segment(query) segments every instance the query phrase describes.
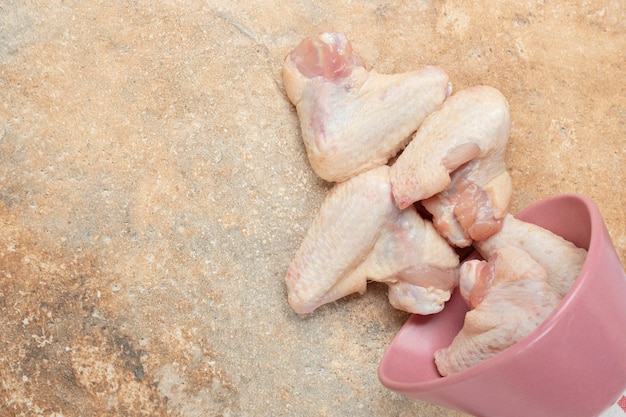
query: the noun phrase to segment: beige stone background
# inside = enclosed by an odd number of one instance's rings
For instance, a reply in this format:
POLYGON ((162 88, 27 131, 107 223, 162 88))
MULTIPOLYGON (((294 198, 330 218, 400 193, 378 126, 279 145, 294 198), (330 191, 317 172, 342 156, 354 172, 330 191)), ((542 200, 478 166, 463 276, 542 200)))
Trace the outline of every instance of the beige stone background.
POLYGON ((4 0, 0 5, 0 416, 461 416, 457 412, 406 399, 381 387, 376 374, 382 353, 408 316, 389 307, 384 287, 372 286, 364 296, 353 296, 324 307, 307 317, 296 316, 286 303, 283 278, 288 265, 329 186, 314 176, 307 163, 295 112, 285 96, 281 76, 282 59, 302 38, 327 30, 344 31, 368 66, 385 73, 413 70, 424 64, 439 64, 447 70, 456 90, 482 82, 500 89, 510 101, 513 124, 507 158, 515 189, 511 210, 514 214, 535 200, 558 193, 575 192, 588 195, 598 203, 622 261, 626 265, 625 157, 626 151, 626 5, 622 0, 478 2, 433 0, 155 1, 4 0))

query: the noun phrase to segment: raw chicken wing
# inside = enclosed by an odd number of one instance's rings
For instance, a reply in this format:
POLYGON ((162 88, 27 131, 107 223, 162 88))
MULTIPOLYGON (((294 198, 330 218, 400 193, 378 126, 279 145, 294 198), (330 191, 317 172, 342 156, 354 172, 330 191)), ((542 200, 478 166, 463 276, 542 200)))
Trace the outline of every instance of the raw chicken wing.
POLYGON ((504 219, 502 229, 487 240, 480 242, 476 242, 474 246, 485 259, 489 258, 501 248, 509 245, 519 247, 525 251, 547 271, 550 284, 562 298, 568 292, 571 286, 578 276, 586 259, 587 251, 579 247, 546 229, 536 225, 522 221, 509 214, 504 219))
POLYGON ((303 139, 311 166, 320 177, 328 181, 342 181, 367 170, 384 164, 406 146, 410 136, 427 116, 439 106, 450 93, 449 79, 446 73, 439 67, 427 67, 418 71, 390 75, 380 74, 365 68, 360 57, 353 53, 350 43, 342 33, 323 33, 316 39, 306 38, 285 58, 283 70, 284 85, 289 99, 297 108, 303 139))
POLYGON ((450 296, 452 289, 458 285, 458 256, 433 227, 431 223, 421 218, 413 207, 402 211, 393 204, 389 179, 389 166, 383 165, 338 184, 329 192, 295 256, 286 276, 286 282, 289 303, 295 311, 302 314, 311 312, 320 306, 356 292, 364 294, 368 279, 388 283, 390 301, 396 308, 414 313, 429 314, 440 311, 450 296))
POLYGON ((500 229, 502 218, 507 212, 512 191, 511 180, 505 166, 505 151, 510 129, 510 118, 507 101, 498 90, 487 86, 476 86, 458 92, 446 100, 439 110, 430 115, 423 123, 407 147, 391 168, 391 180, 394 198, 401 209, 421 200, 425 208, 432 214, 435 226, 454 246, 463 247, 470 246, 473 240, 484 240, 500 229))
POLYGON ((560 301, 560 297, 548 283, 548 275, 545 269, 523 250, 512 246, 506 246, 495 252, 488 262, 475 260, 465 262, 461 267, 460 278, 461 293, 471 309, 466 315, 462 330, 455 337, 449 347, 435 351, 435 363, 441 375, 446 376, 463 370, 484 361, 516 343, 529 334, 553 311, 560 301))

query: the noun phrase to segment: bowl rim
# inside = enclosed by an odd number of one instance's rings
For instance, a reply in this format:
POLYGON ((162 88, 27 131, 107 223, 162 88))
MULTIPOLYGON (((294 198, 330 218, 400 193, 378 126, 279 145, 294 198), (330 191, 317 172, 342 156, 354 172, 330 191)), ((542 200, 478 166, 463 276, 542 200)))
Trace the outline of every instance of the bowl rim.
MULTIPOLYGON (((387 387, 397 392, 418 393, 425 393, 463 383, 483 375, 486 369, 496 366, 503 361, 507 361, 510 356, 515 356, 528 349, 556 326, 561 316, 567 313, 570 306, 592 274, 589 273, 597 252, 601 250, 604 238, 603 232, 604 226, 600 211, 596 205, 590 198, 580 194, 566 193, 547 197, 535 202, 525 208, 514 217, 521 215, 538 207, 559 200, 574 200, 583 204, 589 219, 590 231, 588 252, 580 272, 578 276, 570 289, 550 315, 535 329, 521 340, 498 354, 462 371, 447 376, 425 381, 399 381, 391 379, 384 371, 384 364, 388 353, 385 353, 379 367, 378 374, 380 381, 387 387)), ((415 315, 412 315, 402 327, 387 349, 391 347, 401 335, 405 326, 409 325, 415 315)))

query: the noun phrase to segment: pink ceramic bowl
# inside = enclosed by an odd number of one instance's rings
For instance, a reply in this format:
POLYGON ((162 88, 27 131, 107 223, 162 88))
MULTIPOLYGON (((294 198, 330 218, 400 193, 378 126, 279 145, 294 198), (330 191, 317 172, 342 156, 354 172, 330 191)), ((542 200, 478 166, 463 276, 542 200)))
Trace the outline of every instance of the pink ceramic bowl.
POLYGON ((598 209, 590 199, 577 195, 562 195, 549 198, 527 208, 515 217, 542 226, 589 251, 579 277, 558 307, 534 332, 513 346, 490 359, 464 371, 444 378, 439 376, 434 363, 433 354, 437 349, 447 346, 461 328, 467 307, 457 292, 442 312, 432 316, 412 316, 398 333, 382 359, 379 369, 379 379, 387 388, 413 398, 434 403, 481 417, 588 417, 597 416, 616 402, 626 387, 626 277, 598 209))

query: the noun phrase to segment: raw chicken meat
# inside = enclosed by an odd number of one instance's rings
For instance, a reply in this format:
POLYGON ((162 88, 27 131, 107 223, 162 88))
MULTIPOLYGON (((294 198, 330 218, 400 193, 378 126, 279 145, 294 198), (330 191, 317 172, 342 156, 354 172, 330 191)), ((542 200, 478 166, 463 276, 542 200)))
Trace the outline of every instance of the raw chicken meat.
POLYGON ((502 218, 507 212, 512 191, 511 180, 505 166, 505 151, 510 129, 510 119, 507 101, 498 90, 487 86, 475 86, 458 92, 446 100, 438 111, 431 114, 423 123, 409 144, 391 168, 391 181, 395 202, 402 209, 420 200, 425 208, 433 215, 433 221, 438 230, 455 246, 464 247, 470 246, 473 240, 484 240, 499 230, 502 218))
POLYGON ((389 166, 383 165, 338 184, 329 192, 295 256, 286 276, 289 303, 295 311, 302 314, 311 312, 320 306, 356 292, 365 293, 368 279, 389 284, 389 300, 396 308, 417 314, 430 314, 440 311, 450 296, 452 289, 458 285, 458 256, 433 227, 431 223, 421 218, 413 207, 402 211, 393 204, 389 179, 389 166))
POLYGON ((548 283, 548 275, 545 269, 523 250, 513 246, 505 246, 495 252, 488 262, 476 260, 468 261, 461 266, 460 281, 461 292, 471 309, 466 314, 463 328, 448 347, 435 351, 435 363, 441 375, 446 376, 463 370, 484 361, 516 343, 536 329, 559 303, 561 298, 548 283))
POLYGON ((577 247, 572 243, 553 233, 539 226, 519 220, 509 214, 504 219, 502 227, 500 231, 485 241, 475 243, 475 247, 483 258, 487 259, 497 252, 500 248, 510 245, 518 247, 525 251, 547 271, 550 284, 561 297, 565 296, 580 273, 587 254, 587 250, 577 247))
POLYGON ((285 58, 283 70, 284 85, 289 99, 297 108, 303 139, 311 166, 320 177, 328 181, 342 181, 367 170, 384 164, 406 146, 410 136, 428 115, 438 107, 451 92, 448 75, 441 68, 429 66, 418 71, 389 75, 368 71, 364 66, 360 57, 353 53, 350 43, 342 33, 323 33, 316 39, 306 38, 285 58))

